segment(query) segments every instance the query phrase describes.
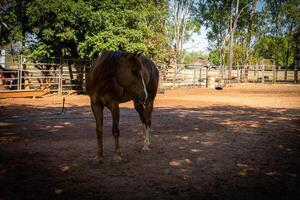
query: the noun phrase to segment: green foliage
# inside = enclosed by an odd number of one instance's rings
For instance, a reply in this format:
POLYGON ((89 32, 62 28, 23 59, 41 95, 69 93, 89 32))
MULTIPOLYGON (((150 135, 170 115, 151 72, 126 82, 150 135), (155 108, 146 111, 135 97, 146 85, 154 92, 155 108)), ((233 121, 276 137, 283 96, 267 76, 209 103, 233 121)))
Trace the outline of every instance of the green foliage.
POLYGON ((89 15, 92 11, 92 7, 82 1, 64 0, 33 0, 28 6, 26 10, 29 19, 30 33, 36 36, 37 39, 31 47, 33 55, 64 57, 71 57, 75 58, 79 56, 77 49, 78 44, 83 38, 82 34, 87 31, 85 24, 89 24, 89 15))
POLYGON ((5 11, 0 11, 1 33, 0 45, 4 45, 10 42, 23 40, 26 35, 30 54, 35 57, 40 56, 48 56, 78 58, 90 58, 95 52, 99 52, 103 49, 114 50, 125 50, 131 52, 140 52, 148 54, 158 60, 162 60, 167 53, 168 43, 168 38, 166 34, 165 24, 167 17, 167 0, 156 1, 140 0, 104 0, 100 1, 88 0, 18 0, 5 0, 5 11), (18 11, 20 8, 24 17, 19 17, 18 11), (11 24, 10 28, 4 28, 4 24, 11 24))
MULTIPOLYGON (((293 37, 299 28, 300 14, 299 0, 289 0, 283 1, 272 0, 268 1, 257 1, 260 5, 261 9, 255 11, 251 23, 251 41, 249 49, 248 59, 252 65, 263 59, 272 59, 274 63, 283 66, 287 65, 289 66, 293 65, 294 51, 296 44, 300 42, 295 40, 298 37, 293 37)), ((228 48, 226 47, 228 44, 225 39, 226 34, 229 30, 230 15, 231 5, 232 1, 224 0, 198 0, 198 20, 206 26, 209 30, 207 36, 211 49, 209 60, 214 63, 220 64, 220 52, 225 51, 225 65, 228 61, 228 48)), ((244 64, 247 59, 247 49, 245 49, 249 40, 249 35, 248 29, 250 13, 253 13, 251 6, 254 0, 240 0, 239 9, 245 8, 244 9, 239 18, 234 40, 234 53, 233 64, 244 64)))
POLYGON ((246 47, 238 44, 236 43, 235 45, 234 43, 233 50, 235 53, 234 52, 233 63, 235 65, 241 65, 246 64, 246 47))
MULTIPOLYGON (((235 43, 233 47, 233 49, 235 53, 233 59, 233 64, 236 65, 241 65, 245 64, 246 54, 246 50, 245 46, 240 45, 236 43, 235 43)), ((218 50, 212 50, 214 51, 210 51, 208 60, 216 65, 220 65, 220 51, 218 50)), ((225 56, 225 60, 226 62, 224 64, 228 65, 228 61, 229 53, 227 50, 225 56)))
POLYGON ((0 46, 6 45, 7 44, 13 41, 22 41, 24 38, 24 31, 25 33, 27 27, 26 26, 27 19, 24 15, 24 8, 29 0, 2 0, 4 1, 0 1, 0 46))
POLYGON ((230 1, 218 0, 199 0, 197 5, 198 7, 197 18, 205 27, 209 29, 207 34, 207 38, 211 45, 212 49, 220 49, 222 45, 222 41, 223 41, 226 35, 226 31, 228 30, 228 25, 230 14, 229 16, 230 1))
POLYGON ((130 52, 141 51, 139 52, 149 53, 150 50, 148 46, 144 43, 145 39, 150 37, 153 33, 151 29, 147 25, 147 19, 146 21, 148 15, 146 7, 139 3, 135 9, 135 3, 130 4, 127 0, 126 2, 122 1, 116 4, 108 4, 104 5, 105 9, 103 8, 91 13, 91 17, 97 20, 99 24, 94 29, 87 33, 84 41, 80 43, 79 48, 80 53, 83 58, 85 55, 90 56, 97 52, 101 51, 102 49, 115 50, 125 50, 130 52), (136 12, 136 10, 141 10, 140 12, 136 12))
POLYGON ((220 51, 216 50, 211 50, 209 53, 208 61, 216 65, 220 65, 221 64, 220 57, 220 51))
POLYGON ((184 59, 183 63, 185 64, 189 64, 194 62, 200 59, 207 60, 208 58, 209 57, 205 55, 201 52, 195 51, 191 51, 193 52, 184 52, 184 59))
MULTIPOLYGON (((276 38, 271 36, 267 36, 265 37, 264 37, 258 41, 254 48, 254 55, 262 60, 263 59, 268 59, 273 60, 274 63, 275 61, 275 52, 277 48, 276 45, 276 41, 279 40, 278 59, 278 65, 283 66, 285 66, 286 62, 286 55, 287 57, 286 51, 288 47, 288 41, 289 39, 287 37, 274 39, 276 38)), ((290 67, 293 63, 293 55, 291 52, 288 57, 288 61, 287 63, 290 67)), ((293 52, 293 48, 291 48, 290 51, 293 52)))
MULTIPOLYGON (((131 52, 142 52, 149 55, 157 61, 162 63, 166 58, 176 55, 169 49, 173 48, 175 33, 174 29, 175 25, 172 3, 178 0, 103 0, 99 1, 91 0, 1 0, 0 5, 0 46, 2 47, 13 42, 21 41, 23 45, 23 53, 27 53, 35 57, 48 56, 75 58, 90 58, 95 52, 99 52, 103 49, 114 50, 125 50, 131 52)), ((300 15, 299 0, 276 1, 276 0, 265 1, 262 9, 256 11, 252 19, 252 33, 249 51, 245 48, 249 39, 248 27, 251 5, 254 0, 240 0, 240 9, 245 8, 239 18, 234 39, 234 64, 243 64, 248 57, 252 64, 262 59, 273 59, 276 64, 292 66, 298 56, 295 50, 299 43, 298 39, 300 15)), ((198 0, 189 6, 189 14, 185 28, 184 38, 177 38, 186 41, 193 32, 199 32, 201 24, 208 28, 207 36, 211 50, 208 60, 216 64, 221 64, 228 54, 227 42, 231 12, 231 0, 198 0)), ((185 63, 191 62, 200 55, 193 53, 185 53, 185 63)))

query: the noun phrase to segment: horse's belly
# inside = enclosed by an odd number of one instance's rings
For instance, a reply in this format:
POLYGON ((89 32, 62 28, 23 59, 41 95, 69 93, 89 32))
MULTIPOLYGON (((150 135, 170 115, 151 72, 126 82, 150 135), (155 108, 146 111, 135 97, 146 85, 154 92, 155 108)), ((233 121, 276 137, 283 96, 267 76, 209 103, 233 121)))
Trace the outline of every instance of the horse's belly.
POLYGON ((117 101, 120 103, 128 102, 129 101, 133 100, 133 97, 129 96, 123 96, 117 101))

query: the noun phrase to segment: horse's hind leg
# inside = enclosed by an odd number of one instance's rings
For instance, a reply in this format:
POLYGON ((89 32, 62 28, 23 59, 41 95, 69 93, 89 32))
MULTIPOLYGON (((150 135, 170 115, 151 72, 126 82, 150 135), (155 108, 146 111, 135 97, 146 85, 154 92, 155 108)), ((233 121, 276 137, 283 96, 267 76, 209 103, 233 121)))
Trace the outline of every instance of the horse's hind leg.
POLYGON ((115 141, 115 152, 114 161, 116 162, 120 162, 122 160, 121 157, 119 141, 120 132, 119 127, 119 114, 120 116, 119 110, 119 106, 118 102, 112 102, 108 107, 110 110, 112 114, 113 125, 112 129, 112 133, 114 137, 115 141))
POLYGON ((96 124, 97 140, 97 161, 101 163, 103 160, 103 139, 102 135, 103 131, 103 109, 104 107, 93 103, 92 101, 91 104, 91 105, 94 116, 96 120, 96 124))

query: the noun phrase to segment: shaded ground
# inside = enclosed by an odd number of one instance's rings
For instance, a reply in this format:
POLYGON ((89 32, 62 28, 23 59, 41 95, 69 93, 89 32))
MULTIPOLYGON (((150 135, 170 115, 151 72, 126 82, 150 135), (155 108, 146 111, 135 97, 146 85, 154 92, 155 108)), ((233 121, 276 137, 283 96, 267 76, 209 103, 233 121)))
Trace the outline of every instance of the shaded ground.
POLYGON ((109 112, 105 111, 104 138, 105 163, 101 166, 94 169, 87 161, 95 155, 96 147, 95 123, 90 110, 88 96, 67 96, 65 113, 60 115, 62 97, 54 96, 38 99, 0 99, 0 199, 300 199, 300 86, 279 85, 249 86, 226 88, 221 91, 202 89, 184 89, 169 91, 158 96, 153 117, 151 140, 151 153, 141 153, 142 143, 141 126, 137 114, 130 103, 122 104, 120 128, 121 132, 121 147, 123 158, 128 161, 117 166, 112 164, 114 144, 111 132, 111 118, 109 112))

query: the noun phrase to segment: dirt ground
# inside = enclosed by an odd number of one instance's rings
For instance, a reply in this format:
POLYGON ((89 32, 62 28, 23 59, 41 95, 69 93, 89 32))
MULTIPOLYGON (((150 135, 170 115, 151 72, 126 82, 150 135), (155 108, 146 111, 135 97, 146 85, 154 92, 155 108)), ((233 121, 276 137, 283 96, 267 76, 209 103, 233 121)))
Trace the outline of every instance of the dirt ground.
POLYGON ((0 99, 0 199, 150 199, 228 199, 232 200, 263 199, 299 199, 300 195, 300 85, 256 85, 228 86, 222 90, 204 89, 180 89, 167 91, 163 94, 158 94, 153 115, 151 135, 151 151, 147 153, 142 152, 142 126, 131 102, 122 104, 120 124, 121 136, 120 140, 123 163, 116 165, 112 163, 114 147, 114 141, 111 131, 111 117, 109 112, 105 109, 104 130, 104 163, 96 167, 89 164, 89 160, 96 155, 96 140, 95 123, 89 104, 89 98, 83 95, 66 96, 66 110, 61 115, 62 96, 49 95, 43 98, 0 99))

